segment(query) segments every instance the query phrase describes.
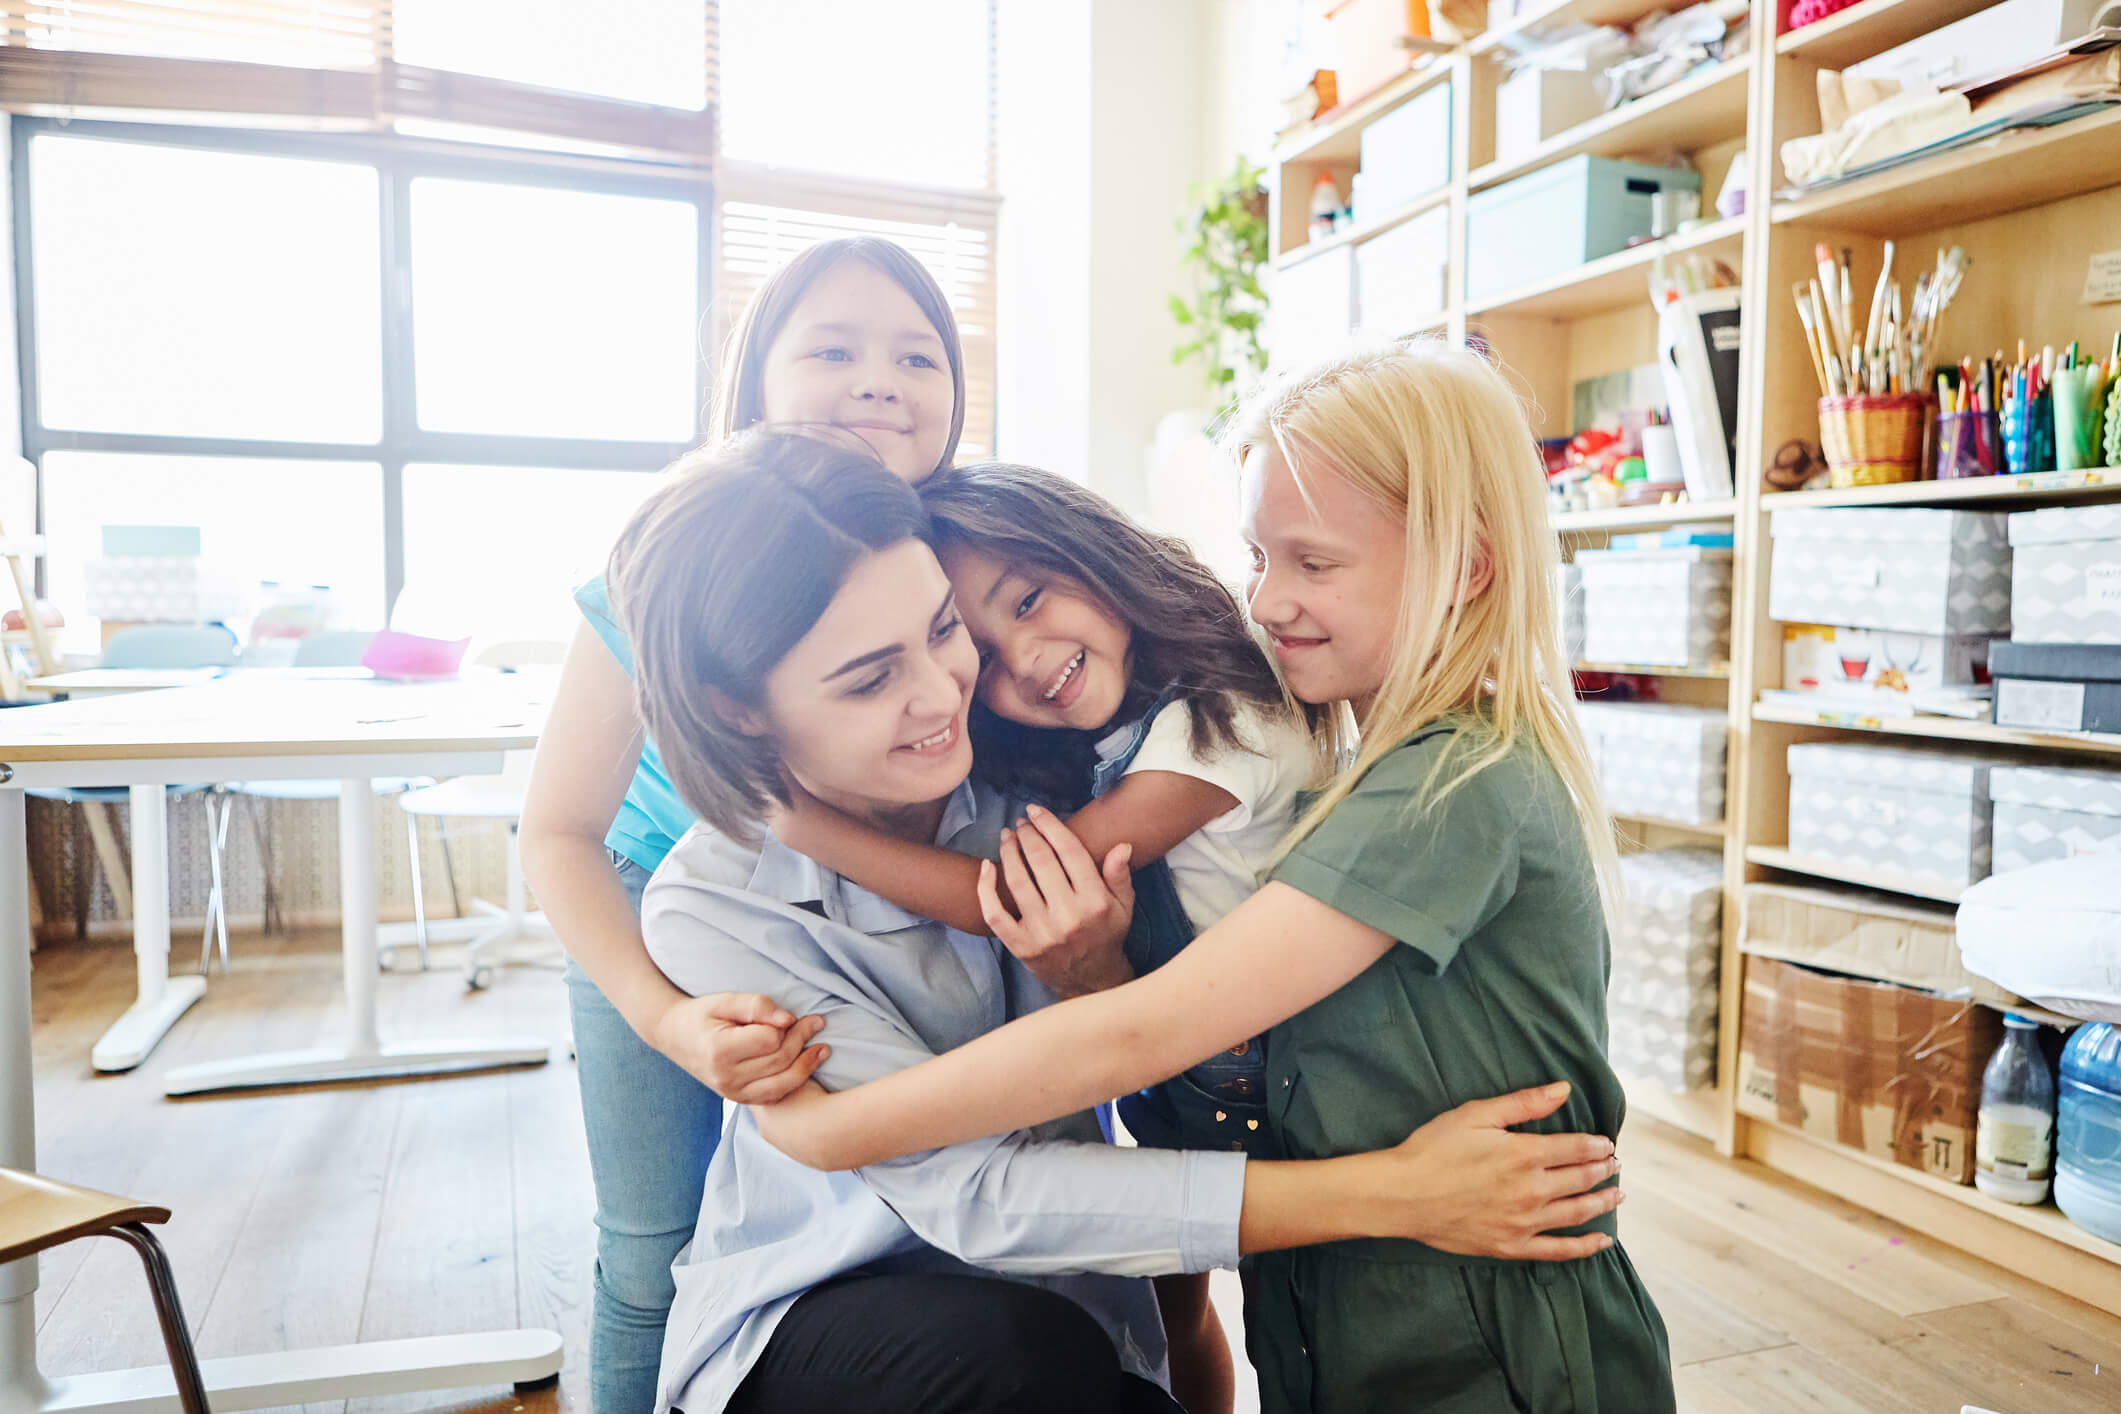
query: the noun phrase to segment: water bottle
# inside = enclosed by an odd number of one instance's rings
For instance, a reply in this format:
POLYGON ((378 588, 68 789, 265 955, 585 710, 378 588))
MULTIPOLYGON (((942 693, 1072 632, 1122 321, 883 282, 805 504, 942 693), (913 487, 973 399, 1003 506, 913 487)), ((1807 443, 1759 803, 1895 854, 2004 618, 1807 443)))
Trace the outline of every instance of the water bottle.
POLYGON ((2056 1089, 2038 1040, 2038 1023, 2015 1014, 2006 1014, 2004 1038, 1985 1070, 1977 1127, 1974 1183, 1984 1194, 2012 1203, 2031 1205, 2046 1201, 2051 1183, 2056 1089))

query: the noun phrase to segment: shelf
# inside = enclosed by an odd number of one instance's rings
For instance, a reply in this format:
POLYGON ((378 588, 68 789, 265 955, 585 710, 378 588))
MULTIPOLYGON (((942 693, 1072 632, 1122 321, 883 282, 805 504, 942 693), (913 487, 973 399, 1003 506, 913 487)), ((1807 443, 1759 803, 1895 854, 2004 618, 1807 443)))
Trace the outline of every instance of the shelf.
POLYGON ((1729 823, 1721 821, 1705 824, 1694 823, 1661 817, 1620 812, 1611 812, 1616 820, 1632 824, 1647 826, 1708 837, 1729 838, 1729 823))
POLYGON ((1978 477, 1943 481, 1919 481, 1878 486, 1765 494, 1760 500, 1763 513, 1783 508, 1936 505, 2014 501, 2055 502, 2104 499, 2121 495, 2121 467, 2088 470, 2039 472, 2013 476, 1978 477))
POLYGON ((1525 156, 1505 162, 1492 162, 1470 173, 1469 188, 1475 192, 1583 152, 1610 157, 1676 146, 1691 150, 1741 133, 1745 122, 1750 55, 1743 55, 1551 137, 1525 156))
POLYGON ((1336 248, 1358 244, 1447 203, 1451 194, 1450 186, 1446 185, 1377 218, 1332 236, 1308 241, 1274 257, 1273 266, 1278 272, 1336 248))
POLYGON ((0 538, 0 557, 19 557, 27 559, 42 558, 46 552, 45 536, 37 535, 17 537, 0 538))
POLYGON ((1682 502, 1591 511, 1562 512, 1551 516, 1551 524, 1558 533, 1567 534, 1651 529, 1676 525, 1731 520, 1738 503, 1732 501, 1682 502))
POLYGON ((1802 54, 1806 60, 1824 68, 1841 69, 1993 5, 1997 0, 1866 0, 1819 21, 1779 36, 1775 44, 1777 54, 1802 54))
POLYGON ((1364 97, 1332 109, 1319 121, 1277 142, 1269 166, 1299 162, 1352 165, 1359 160, 1361 129, 1392 109, 1450 75, 1453 65, 1441 55, 1393 80, 1364 97))
POLYGON ((1818 727, 1996 746, 2121 755, 2121 734, 2086 732, 2063 732, 2001 727, 1992 723, 1937 716, 1875 717, 1846 709, 1810 711, 1756 704, 1751 715, 1756 722, 1818 727))
POLYGON ((1467 42, 1468 53, 1481 54, 1504 46, 1507 40, 1544 29, 1574 24, 1627 26, 1662 7, 1654 0, 1557 0, 1534 13, 1519 17, 1514 24, 1484 31, 1467 42))
POLYGON ((1881 890, 1948 903, 1957 903, 1964 890, 1960 887, 1881 870, 1873 870, 1839 860, 1793 854, 1787 848, 1772 846, 1751 846, 1744 853, 1749 863, 1881 890))
POLYGON ((1712 680, 1728 679, 1730 665, 1723 663, 1707 666, 1684 666, 1608 663, 1582 661, 1573 665, 1573 671, 1580 673, 1599 673, 1617 675, 1656 676, 1712 680))
MULTIPOLYGON (((1962 1185, 1843 1145, 1833 1144, 1775 1120, 1747 1115, 1748 1123, 1835 1157, 1841 1158, 1901 1181, 2026 1232, 2033 1233, 2110 1263, 2121 1264, 2121 1246, 2104 1240, 2076 1225, 2051 1202, 2034 1206, 2011 1204, 1990 1197, 1971 1184, 1962 1185)), ((1907 1222, 1897 1211, 1886 1215, 1907 1222)))
POLYGON ((1696 252, 1730 257, 1735 269, 1743 246, 1745 220, 1743 216, 1715 222, 1595 260, 1561 275, 1469 304, 1470 312, 1568 319, 1634 304, 1648 304, 1647 271, 1659 256, 1696 252))
POLYGON ((2121 149, 2121 106, 2054 127, 2015 130, 1793 201, 1777 202, 1770 213, 1773 223, 1805 222, 1881 237, 1896 237, 1941 226, 1965 224, 2121 183, 2115 152, 2121 149))
MULTIPOLYGON (((1675 1092, 1620 1072, 1619 1078, 1627 1104, 1627 1119, 1649 1117, 1712 1142, 1719 1138, 1722 1097, 1714 1087, 1675 1092)), ((1621 1143, 1624 1150, 1626 1142, 1624 1136, 1621 1143)))

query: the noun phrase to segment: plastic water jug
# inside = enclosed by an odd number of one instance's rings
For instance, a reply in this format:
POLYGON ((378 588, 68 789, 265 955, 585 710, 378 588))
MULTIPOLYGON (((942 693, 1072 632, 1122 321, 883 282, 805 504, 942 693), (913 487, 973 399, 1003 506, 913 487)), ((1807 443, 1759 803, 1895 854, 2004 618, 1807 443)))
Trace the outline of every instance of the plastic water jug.
POLYGON ((2110 1242, 2121 1244, 2121 1029, 2110 1023, 2093 1023, 2077 1028, 2065 1046, 2061 1060, 2055 1198, 2064 1213, 2082 1228, 2110 1242))

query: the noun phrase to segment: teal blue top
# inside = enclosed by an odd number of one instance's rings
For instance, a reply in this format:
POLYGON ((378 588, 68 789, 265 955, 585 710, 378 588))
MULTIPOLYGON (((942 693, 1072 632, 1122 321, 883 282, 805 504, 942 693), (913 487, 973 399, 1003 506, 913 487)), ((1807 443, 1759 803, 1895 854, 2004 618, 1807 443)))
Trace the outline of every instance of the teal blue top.
MULTIPOLYGON (((653 741, 644 739, 638 767, 605 840, 607 847, 651 872, 657 868, 676 842, 696 820, 668 779, 653 741)), ((579 587, 574 596, 585 617, 630 677, 634 670, 634 654, 624 630, 614 619, 604 578, 597 576, 579 587)))

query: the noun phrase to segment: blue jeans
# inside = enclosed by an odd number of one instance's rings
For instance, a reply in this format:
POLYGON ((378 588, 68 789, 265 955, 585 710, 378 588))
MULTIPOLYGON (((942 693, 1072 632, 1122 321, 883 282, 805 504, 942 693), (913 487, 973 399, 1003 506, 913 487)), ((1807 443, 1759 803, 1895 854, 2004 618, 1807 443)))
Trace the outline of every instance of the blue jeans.
MULTIPOLYGON (((567 978, 586 1134, 597 1206, 598 1237, 591 1336, 589 1393, 593 1414, 648 1414, 653 1408, 665 1326, 674 1296, 672 1262, 694 1232, 700 1208, 705 1172, 720 1135, 723 1105, 717 1096, 638 1037, 623 1017, 579 968, 569 963, 567 978)), ((613 861, 637 911, 650 872, 614 854, 613 861)))

